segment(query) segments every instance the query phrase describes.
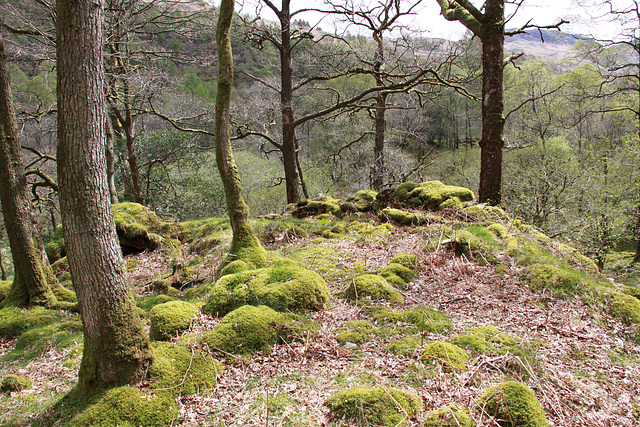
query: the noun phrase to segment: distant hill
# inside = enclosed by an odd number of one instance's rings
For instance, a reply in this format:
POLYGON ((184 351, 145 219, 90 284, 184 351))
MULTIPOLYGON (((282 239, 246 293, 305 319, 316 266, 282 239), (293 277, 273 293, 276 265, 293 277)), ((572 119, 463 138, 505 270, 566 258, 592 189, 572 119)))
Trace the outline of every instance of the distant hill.
POLYGON ((528 56, 536 56, 551 61, 559 61, 571 54, 571 51, 576 42, 588 38, 587 36, 571 34, 555 30, 535 30, 531 29, 525 33, 505 38, 505 52, 523 52, 528 56))

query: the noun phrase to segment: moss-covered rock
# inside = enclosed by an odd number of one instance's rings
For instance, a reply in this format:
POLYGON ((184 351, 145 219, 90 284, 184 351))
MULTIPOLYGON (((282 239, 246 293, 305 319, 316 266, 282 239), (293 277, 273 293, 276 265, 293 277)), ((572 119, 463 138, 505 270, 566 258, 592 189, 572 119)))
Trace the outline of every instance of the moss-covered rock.
POLYGON ((329 229, 324 231, 321 236, 328 239, 344 237, 343 236, 348 232, 346 225, 343 223, 338 223, 329 229))
POLYGON ((431 308, 423 306, 418 306, 404 310, 399 310, 383 306, 368 308, 365 313, 373 316, 374 321, 379 324, 396 324, 402 322, 411 323, 417 327, 412 332, 420 332, 441 333, 451 328, 451 320, 444 314, 431 308))
POLYGON ((439 341, 436 341, 429 344, 422 350, 421 358, 424 364, 440 364, 445 372, 449 372, 457 370, 465 370, 469 355, 465 350, 453 344, 439 341))
POLYGON ((50 263, 53 264, 61 258, 65 257, 66 253, 66 248, 63 236, 63 231, 62 224, 59 224, 55 229, 53 233, 50 237, 49 242, 45 244, 45 251, 50 263))
POLYGON ((323 278, 316 273, 305 268, 302 264, 289 261, 280 263, 273 267, 244 271, 223 276, 217 280, 210 290, 207 302, 203 310, 206 314, 215 316, 223 315, 243 305, 266 305, 277 310, 319 310, 323 308, 329 297, 329 292, 326 283, 323 278))
POLYGON ((35 327, 39 327, 51 324, 61 319, 62 315, 56 311, 46 309, 38 307, 27 310, 23 310, 12 307, 0 308, 0 336, 10 338, 17 337, 27 330, 35 327))
POLYGON ((154 212, 146 207, 136 203, 125 202, 112 205, 116 229, 121 247, 124 254, 135 253, 147 250, 153 251, 160 246, 162 240, 158 233, 161 227, 161 222, 154 212))
POLYGON ((172 397, 166 394, 154 395, 144 395, 139 388, 126 386, 111 389, 105 392, 97 402, 73 418, 67 425, 71 427, 146 427, 169 426, 178 416, 178 406, 172 397))
POLYGON ((204 394, 209 390, 213 389, 223 368, 222 364, 215 360, 205 353, 178 344, 163 342, 155 342, 151 344, 151 349, 154 359, 149 371, 151 380, 150 389, 156 393, 167 393, 175 396, 179 395, 204 394))
POLYGON ((199 312, 199 308, 190 303, 183 301, 172 301, 153 306, 150 311, 150 339, 159 341, 168 340, 189 328, 192 320, 199 312))
POLYGON ((457 404, 452 404, 427 412, 422 421, 422 427, 475 427, 476 425, 475 421, 469 415, 470 412, 468 408, 457 404))
POLYGON ((640 300, 640 287, 636 286, 624 286, 621 290, 622 290, 622 292, 635 298, 640 300))
POLYGON ((338 215, 341 211, 339 203, 341 201, 330 196, 321 196, 314 199, 306 199, 298 202, 292 210, 291 215, 297 218, 301 218, 325 214, 338 215))
POLYGON ((374 203, 376 197, 378 193, 373 190, 360 190, 351 197, 341 201, 340 203, 340 207, 343 212, 367 212, 372 210, 374 203))
POLYGON ((347 343, 362 344, 370 340, 375 329, 374 325, 370 322, 363 320, 352 320, 345 323, 343 327, 339 328, 336 334, 336 338, 339 343, 343 345, 347 343))
POLYGON ((28 378, 18 375, 10 374, 5 376, 0 384, 0 391, 7 393, 13 392, 17 392, 31 388, 32 382, 28 378))
POLYGON ((390 285, 384 277, 372 274, 364 274, 355 278, 349 285, 345 294, 348 299, 355 301, 364 297, 368 297, 374 300, 388 300, 392 302, 399 303, 403 301, 402 295, 390 285))
POLYGON ((423 409, 422 401, 416 394, 391 387, 376 387, 372 388, 361 386, 357 386, 334 393, 327 399, 326 403, 335 419, 344 420, 348 423, 353 423, 357 425, 393 427, 404 425, 407 418, 412 418, 423 409))
POLYGON ((228 218, 207 218, 205 219, 184 222, 177 225, 178 229, 177 237, 181 242, 189 245, 189 251, 203 254, 208 252, 231 240, 231 226, 228 218))
POLYGON ((378 216, 381 221, 392 221, 400 225, 417 226, 427 224, 434 222, 433 218, 430 216, 415 212, 411 212, 399 209, 387 207, 381 210, 378 216))
POLYGON ((612 315, 621 319, 628 324, 640 324, 640 300, 632 296, 619 292, 611 292, 610 311, 612 315))
POLYGON ((273 345, 281 341, 288 342, 305 336, 309 331, 314 329, 314 325, 310 322, 306 322, 301 316, 285 313, 280 313, 266 306, 257 307, 246 305, 226 314, 214 328, 203 335, 202 342, 212 350, 217 350, 229 354, 252 354, 257 351, 270 352, 273 345))
POLYGON ((395 263, 402 265, 413 270, 414 270, 418 267, 419 263, 418 257, 415 254, 407 252, 400 252, 390 260, 390 264, 395 263))
POLYGON ((462 202, 467 202, 474 199, 474 195, 472 191, 466 188, 446 185, 438 181, 429 181, 421 183, 406 182, 401 184, 387 192, 382 192, 378 197, 382 203, 403 206, 436 210, 454 206, 463 207, 462 202))
POLYGON ((481 244, 481 240, 471 232, 463 229, 455 231, 451 238, 441 243, 448 245, 457 255, 463 255, 472 256, 479 251, 481 244))
POLYGON ((544 412, 533 391, 524 384, 513 381, 507 381, 499 385, 490 388, 483 393, 479 400, 479 403, 485 413, 492 417, 500 426, 507 427, 519 427, 523 426, 534 427, 549 427, 544 412))
POLYGON ((416 277, 415 272, 409 268, 397 263, 390 263, 388 266, 380 270, 377 274, 385 278, 389 283, 398 288, 402 289, 406 289, 408 283, 414 281, 416 277))

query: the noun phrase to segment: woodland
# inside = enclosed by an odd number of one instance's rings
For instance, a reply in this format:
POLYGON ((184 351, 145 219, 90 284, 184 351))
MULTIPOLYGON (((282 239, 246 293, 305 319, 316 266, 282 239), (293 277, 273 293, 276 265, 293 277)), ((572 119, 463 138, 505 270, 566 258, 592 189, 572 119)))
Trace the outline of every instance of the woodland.
POLYGON ((581 2, 620 30, 609 39, 563 32, 567 19, 543 27, 531 20, 519 28, 510 24, 511 13, 527 2, 431 0, 445 19, 468 30, 460 40, 435 39, 412 24, 427 0, 359 0, 310 2, 259 0, 210 4, 195 0, 7 0, 0 5, 0 377, 0 426, 640 426, 640 173, 640 4, 637 0, 581 2))

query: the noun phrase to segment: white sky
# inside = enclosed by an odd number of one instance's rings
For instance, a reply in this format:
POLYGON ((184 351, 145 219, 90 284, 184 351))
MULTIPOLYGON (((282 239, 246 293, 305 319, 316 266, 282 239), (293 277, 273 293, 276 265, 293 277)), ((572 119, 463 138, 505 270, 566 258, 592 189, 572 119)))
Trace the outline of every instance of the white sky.
MULTIPOLYGON (((562 26, 563 31, 575 34, 591 35, 601 38, 612 38, 620 32, 619 25, 608 22, 604 19, 594 19, 605 14, 593 8, 588 10, 576 2, 594 4, 599 0, 524 0, 524 4, 507 24, 507 28, 516 28, 521 26, 532 18, 532 24, 543 25, 549 25, 557 23, 562 18, 571 22, 562 26)), ((451 39, 459 39, 466 31, 465 27, 457 22, 447 22, 440 14, 440 9, 435 0, 423 0, 418 14, 404 23, 410 26, 425 31, 427 37, 439 37, 451 39)), ((242 13, 254 14, 256 5, 260 0, 238 0, 236 9, 242 13)), ((292 0, 292 10, 311 7, 315 5, 322 6, 322 0, 292 0)), ((297 16, 296 18, 305 20, 314 26, 321 18, 320 14, 313 13, 305 13, 297 16)), ((333 23, 329 18, 323 18, 319 26, 326 31, 333 31, 333 23)), ((275 20, 275 15, 264 5, 261 14, 265 19, 275 20)), ((507 5, 506 12, 508 16, 514 12, 513 5, 507 5)), ((632 0, 613 0, 621 5, 630 4, 632 0)), ((473 0, 474 5, 481 5, 480 1, 473 0)), ((276 5, 280 6, 280 0, 273 0, 276 5)), ((377 0, 363 0, 371 3, 377 0)), ((351 32, 358 32, 354 27, 351 32)))

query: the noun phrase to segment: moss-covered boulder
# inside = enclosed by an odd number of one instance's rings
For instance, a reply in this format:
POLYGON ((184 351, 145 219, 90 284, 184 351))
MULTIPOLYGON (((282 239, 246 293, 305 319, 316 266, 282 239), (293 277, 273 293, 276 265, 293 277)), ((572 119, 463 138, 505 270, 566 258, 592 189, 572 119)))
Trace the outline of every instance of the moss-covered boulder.
POLYGON ((150 339, 159 341, 168 340, 189 328, 192 320, 199 312, 199 308, 188 302, 176 300, 153 306, 150 311, 150 339))
POLYGON ((475 421, 470 416, 470 412, 468 408, 457 404, 452 404, 427 412, 422 421, 422 427, 475 427, 476 425, 475 421))
POLYGON ((367 212, 372 210, 375 199, 378 193, 373 190, 360 190, 351 197, 340 201, 340 207, 342 212, 367 212))
POLYGON ((630 295, 619 292, 611 292, 610 310, 612 315, 621 319, 628 324, 640 324, 640 300, 630 295))
POLYGON ((153 427, 170 425, 178 417, 178 406, 172 397, 166 394, 153 395, 153 393, 145 394, 137 387, 126 386, 111 389, 105 392, 98 401, 76 416, 66 424, 70 427, 153 427))
POLYGON ((503 427, 548 427, 548 423, 546 419, 543 409, 532 390, 524 384, 513 381, 507 381, 499 385, 490 388, 483 393, 479 400, 479 404, 482 408, 483 412, 491 416, 496 423, 503 427))
POLYGON ((423 409, 422 400, 416 394, 391 387, 372 387, 358 386, 336 392, 327 399, 326 403, 332 414, 333 418, 346 421, 346 423, 367 426, 374 426, 394 427, 405 425, 407 418, 413 417, 423 409))
POLYGON ((345 323, 343 327, 339 328, 336 334, 336 338, 339 343, 343 345, 349 343, 358 344, 362 344, 370 340, 375 329, 375 326, 370 322, 363 320, 352 320, 345 323))
POLYGON ((408 182, 403 183, 387 191, 380 193, 377 198, 381 203, 393 206, 403 206, 436 210, 454 206, 463 207, 462 203, 474 200, 474 195, 472 191, 466 188, 446 185, 438 181, 429 181, 421 183, 408 182))
POLYGON ((6 393, 17 392, 31 388, 32 382, 28 378, 18 375, 10 374, 5 376, 0 384, 0 391, 6 393))
POLYGON ((349 285, 346 291, 345 296, 349 299, 355 301, 364 298, 370 298, 374 300, 387 300, 392 302, 399 303, 403 301, 403 298, 401 294, 389 284, 385 278, 379 275, 371 274, 364 274, 355 278, 349 285))
POLYGON ((156 393, 167 393, 175 396, 179 395, 204 394, 209 390, 213 389, 223 368, 222 364, 215 360, 205 353, 176 344, 164 342, 151 343, 151 349, 154 359, 149 371, 151 380, 150 389, 156 393))
POLYGON ((214 283, 210 290, 207 302, 203 309, 206 314, 216 316, 223 315, 243 305, 265 305, 278 310, 322 310, 329 297, 329 292, 325 280, 316 273, 305 268, 302 264, 293 262, 283 262, 273 267, 244 271, 223 276, 214 283))
POLYGON ((112 205, 116 229, 121 247, 124 254, 141 252, 145 250, 153 251, 160 246, 162 239, 157 233, 161 230, 161 222, 154 212, 148 208, 136 203, 125 202, 112 205))
POLYGON ((315 328, 313 324, 296 315, 287 313, 280 313, 266 306, 256 306, 245 305, 227 314, 209 331, 202 336, 202 343, 207 345, 210 349, 220 351, 226 354, 252 354, 257 351, 270 352, 274 344, 281 342, 287 342, 304 337, 315 328))
POLYGON ((407 288, 407 284, 415 280, 416 276, 415 272, 409 268, 401 264, 397 263, 390 263, 388 266, 378 271, 377 274, 385 278, 389 283, 398 288, 403 290, 407 288))
POLYGON ((373 320, 378 324, 389 324, 408 323, 413 324, 416 328, 411 332, 420 332, 440 333, 452 328, 450 319, 444 314, 431 308, 423 306, 418 306, 404 310, 399 310, 388 307, 378 306, 366 310, 365 313, 373 316, 373 320))
POLYGON ((417 226, 431 223, 437 221, 431 216, 430 216, 415 212, 411 212, 394 208, 388 207, 381 210, 378 216, 381 221, 391 221, 401 225, 412 226, 417 226))
POLYGON ((316 198, 303 200, 297 203, 291 211, 291 215, 297 218, 301 218, 325 214, 339 215, 341 211, 339 202, 341 201, 330 196, 321 196, 316 198))
POLYGON ((469 359, 469 354, 462 348, 450 343, 438 341, 436 341, 429 344, 422 350, 421 357, 424 364, 440 364, 445 372, 458 371, 466 369, 466 364, 469 359))
POLYGON ((28 329, 19 335, 15 343, 14 349, 4 357, 9 360, 22 359, 29 359, 40 356, 50 349, 61 349, 71 347, 76 345, 82 341, 82 323, 79 315, 75 315, 66 321, 53 323, 41 326, 36 326, 28 329))
POLYGON ((481 244, 481 240, 471 232, 463 229, 455 231, 451 237, 452 238, 442 241, 441 243, 449 247, 454 251, 456 255, 463 255, 472 256, 480 250, 481 244))

